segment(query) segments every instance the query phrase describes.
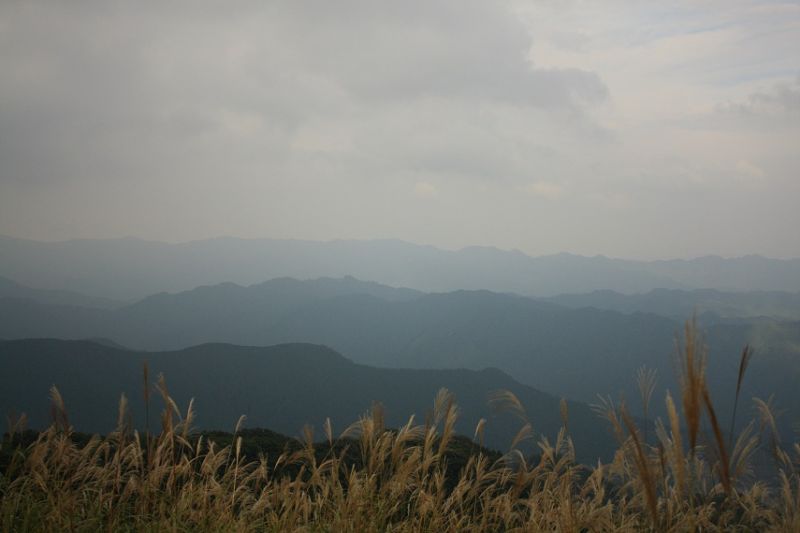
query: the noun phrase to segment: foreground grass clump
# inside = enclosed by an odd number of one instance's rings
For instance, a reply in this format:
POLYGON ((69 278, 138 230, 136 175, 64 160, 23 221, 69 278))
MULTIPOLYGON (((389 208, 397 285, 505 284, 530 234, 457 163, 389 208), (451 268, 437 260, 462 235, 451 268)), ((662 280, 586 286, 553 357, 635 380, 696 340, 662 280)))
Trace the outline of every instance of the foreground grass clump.
MULTIPOLYGON (((53 388, 54 424, 39 435, 9 433, 5 440, 0 485, 0 530, 5 531, 459 531, 601 531, 605 530, 704 531, 800 531, 800 446, 796 443, 788 453, 781 445, 769 404, 757 401, 763 431, 757 433, 753 422, 737 436, 725 433, 718 422, 705 381, 704 353, 690 324, 682 354, 682 386, 679 407, 668 393, 666 400, 668 421, 655 423, 655 437, 650 440, 624 408, 607 401, 597 407, 621 442, 613 462, 589 467, 577 464, 569 435, 566 403, 562 411, 564 426, 552 442, 542 436, 535 460, 518 451, 519 442, 533 434, 520 403, 509 393, 498 393, 493 401, 517 411, 525 422, 509 453, 499 456, 453 435, 458 409, 446 390, 437 395, 431 420, 420 426, 412 419, 401 429, 385 429, 381 410, 376 408, 335 439, 329 423, 324 427, 326 443, 315 445, 310 430, 303 443, 295 443, 270 456, 245 451, 241 432, 226 446, 218 447, 213 436, 192 435, 192 405, 182 415, 160 380, 159 387, 165 406, 158 436, 142 435, 129 428, 125 397, 121 399, 117 431, 105 437, 80 437, 72 432, 58 391, 53 388), (752 455, 759 448, 767 448, 774 457, 777 481, 773 486, 751 480, 749 467, 752 455)), ((653 389, 651 376, 641 373, 643 397, 647 402, 653 389)), ((476 438, 482 434, 483 423, 476 430, 476 438)))

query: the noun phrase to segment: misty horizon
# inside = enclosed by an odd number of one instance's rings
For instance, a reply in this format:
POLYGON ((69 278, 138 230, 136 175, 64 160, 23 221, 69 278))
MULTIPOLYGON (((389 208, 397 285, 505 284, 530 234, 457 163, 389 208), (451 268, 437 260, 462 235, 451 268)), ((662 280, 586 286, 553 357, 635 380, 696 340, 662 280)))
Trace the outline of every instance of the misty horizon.
POLYGON ((260 236, 246 237, 231 235, 219 235, 186 240, 168 240, 129 235, 106 237, 84 237, 80 236, 50 240, 26 238, 7 234, 0 234, 0 238, 53 244, 84 241, 137 241, 149 243, 176 245, 222 240, 245 241, 256 242, 260 241, 314 243, 320 244, 341 242, 346 243, 393 242, 415 246, 431 248, 447 252, 458 252, 471 249, 485 249, 511 253, 520 253, 531 258, 537 258, 557 256, 572 256, 588 258, 606 258, 614 260, 649 262, 672 261, 690 261, 707 258, 740 259, 755 257, 785 261, 800 260, 800 256, 772 256, 753 252, 734 255, 727 255, 715 253, 708 253, 692 256, 658 256, 654 257, 632 256, 616 256, 600 253, 590 255, 574 251, 566 250, 544 253, 538 253, 517 248, 505 248, 491 244, 467 244, 456 247, 441 246, 433 243, 417 242, 394 237, 313 239, 309 238, 275 237, 260 236))

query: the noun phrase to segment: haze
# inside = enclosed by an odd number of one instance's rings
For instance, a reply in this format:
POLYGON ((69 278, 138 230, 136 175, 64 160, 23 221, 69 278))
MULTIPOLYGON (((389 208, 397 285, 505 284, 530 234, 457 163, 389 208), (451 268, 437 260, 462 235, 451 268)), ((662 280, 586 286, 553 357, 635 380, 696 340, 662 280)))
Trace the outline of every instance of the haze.
POLYGON ((42 240, 136 236, 153 240, 182 241, 224 235, 317 240, 395 238, 452 249, 475 244, 519 249, 534 256, 564 251, 643 259, 756 253, 781 258, 800 256, 800 181, 800 5, 796 2, 476 2, 427 0, 406 2, 250 2, 230 3, 2 2, 0 15, 0 234, 42 240))

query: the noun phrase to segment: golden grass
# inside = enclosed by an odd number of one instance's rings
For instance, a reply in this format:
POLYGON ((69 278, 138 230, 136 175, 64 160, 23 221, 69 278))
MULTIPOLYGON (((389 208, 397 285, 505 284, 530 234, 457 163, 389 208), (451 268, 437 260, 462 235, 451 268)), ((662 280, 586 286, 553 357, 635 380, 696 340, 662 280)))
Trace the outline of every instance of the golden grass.
MULTIPOLYGON (((726 446, 705 381, 704 352, 691 322, 682 349, 682 421, 671 395, 666 394, 667 423, 657 420, 654 446, 640 437, 635 419, 608 400, 597 407, 619 439, 619 448, 611 464, 577 465, 567 426, 566 402, 562 404, 563 426, 552 442, 540 435, 536 460, 518 450, 517 444, 534 433, 519 399, 504 391, 492 397, 493 404, 513 410, 524 424, 510 451, 499 460, 492 460, 477 447, 457 476, 448 478, 447 451, 451 445, 458 412, 453 396, 443 389, 435 399, 433 416, 422 426, 411 419, 400 429, 387 430, 379 405, 336 437, 329 421, 323 427, 329 451, 322 456, 316 453, 310 428, 301 449, 253 461, 244 459, 238 422, 232 446, 220 448, 205 439, 191 437, 192 406, 182 413, 169 395, 163 378, 156 384, 165 406, 159 435, 141 435, 130 427, 125 396, 121 397, 117 430, 105 438, 93 437, 83 445, 75 444, 58 389, 51 390, 54 423, 29 446, 11 449, 11 460, 0 477, 0 531, 15 531, 454 531, 800 531, 800 445, 782 448, 770 403, 757 401, 769 447, 775 458, 777 483, 772 487, 748 479, 750 456, 762 442, 751 423, 740 434, 732 451, 726 446), (699 434, 704 411, 714 438, 705 443, 699 434), (683 428, 688 432, 688 448, 684 449, 683 428)), ((475 438, 482 438, 485 420, 475 430, 475 438)), ((13 445, 18 422, 5 442, 13 445)))

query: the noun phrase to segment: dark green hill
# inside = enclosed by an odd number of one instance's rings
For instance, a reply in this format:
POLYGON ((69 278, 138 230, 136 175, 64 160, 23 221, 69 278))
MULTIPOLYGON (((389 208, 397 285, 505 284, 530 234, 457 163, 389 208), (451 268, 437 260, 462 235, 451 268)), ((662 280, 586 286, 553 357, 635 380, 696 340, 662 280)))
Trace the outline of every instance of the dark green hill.
MULTIPOLYGON (((66 403, 70 421, 78 430, 105 433, 114 428, 119 394, 124 392, 130 400, 134 424, 141 429, 144 425, 142 362, 147 359, 152 377, 162 372, 166 377, 169 391, 183 409, 194 397, 198 428, 231 430, 242 413, 248 416, 246 427, 266 427, 290 435, 299 435, 304 423, 320 427, 329 416, 337 434, 377 402, 385 405, 387 426, 400 426, 414 413, 421 422, 432 409, 436 392, 444 386, 455 395, 461 414, 457 432, 471 436, 480 418, 487 418, 486 445, 505 450, 522 424, 509 414, 495 415, 486 400, 490 392, 503 388, 515 393, 526 408, 536 432, 553 438, 561 425, 559 399, 523 385, 500 371, 382 369, 355 364, 329 348, 308 344, 290 344, 261 348, 211 343, 173 352, 135 352, 120 350, 87 341, 23 340, 0 342, 0 413, 27 412, 34 427, 41 427, 49 421, 48 389, 55 383, 66 403)), ((569 426, 582 460, 591 462, 599 455, 607 458, 614 446, 608 428, 585 404, 569 402, 569 426)), ((159 408, 151 412, 151 424, 155 427, 159 408)))

